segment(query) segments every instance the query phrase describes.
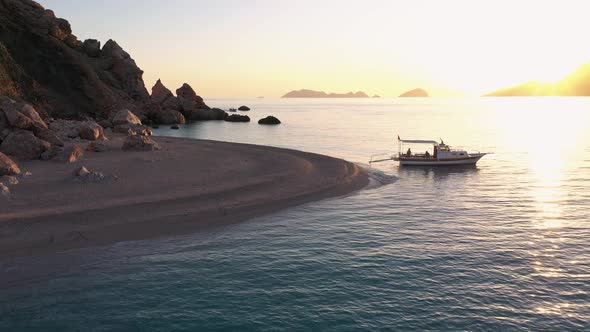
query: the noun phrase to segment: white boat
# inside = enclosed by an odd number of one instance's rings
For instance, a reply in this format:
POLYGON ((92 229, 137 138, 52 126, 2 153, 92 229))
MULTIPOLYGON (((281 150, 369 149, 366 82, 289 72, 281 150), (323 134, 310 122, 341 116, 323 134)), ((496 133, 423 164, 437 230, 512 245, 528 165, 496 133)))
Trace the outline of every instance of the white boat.
POLYGON ((400 166, 442 166, 465 165, 474 165, 484 156, 489 153, 471 152, 459 149, 453 149, 443 141, 439 142, 432 140, 401 140, 398 135, 399 149, 398 153, 383 159, 383 155, 375 155, 371 157, 370 163, 392 160, 398 161, 400 166), (431 154, 428 150, 424 153, 413 153, 409 147, 405 153, 403 150, 405 144, 415 145, 420 144, 433 145, 433 151, 431 154))

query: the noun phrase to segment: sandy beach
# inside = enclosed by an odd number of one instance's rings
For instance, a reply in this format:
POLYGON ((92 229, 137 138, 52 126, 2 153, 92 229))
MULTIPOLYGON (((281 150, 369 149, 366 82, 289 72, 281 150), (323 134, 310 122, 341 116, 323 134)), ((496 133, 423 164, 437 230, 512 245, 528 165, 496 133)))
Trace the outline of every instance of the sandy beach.
POLYGON ((362 168, 342 160, 320 155, 270 147, 200 140, 158 137, 163 150, 148 152, 127 152, 117 149, 122 142, 122 137, 116 137, 109 142, 113 151, 88 153, 82 162, 72 164, 36 161, 23 162, 20 167, 32 174, 20 178, 20 183, 12 188, 12 198, 0 200, 0 258, 36 254, 106 244, 120 241, 144 239, 191 232, 201 229, 234 223, 289 207, 325 198, 344 195, 361 188, 368 183, 368 176, 362 168), (81 166, 104 173, 106 179, 98 183, 84 183, 73 180, 72 173, 81 166))

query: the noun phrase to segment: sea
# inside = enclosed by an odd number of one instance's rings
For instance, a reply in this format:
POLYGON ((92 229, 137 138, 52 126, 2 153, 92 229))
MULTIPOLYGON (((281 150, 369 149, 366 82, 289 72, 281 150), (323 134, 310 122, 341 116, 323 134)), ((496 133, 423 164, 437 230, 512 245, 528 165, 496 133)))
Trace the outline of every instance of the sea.
MULTIPOLYGON (((225 108, 249 105, 251 123, 204 122, 189 124, 176 131, 164 126, 154 134, 276 146, 324 154, 353 161, 368 168, 372 183, 365 189, 340 197, 314 202, 236 224, 187 235, 144 241, 133 241, 42 256, 0 261, 0 331, 581 331, 590 329, 590 98, 541 98, 311 99, 208 99, 209 106, 225 108), (399 167, 395 162, 368 163, 373 155, 398 153, 398 138, 440 140, 452 146, 488 153, 474 168, 399 167), (269 114, 283 121, 279 126, 257 125, 257 120, 269 114)), ((412 146, 413 152, 421 152, 430 146, 412 146)))

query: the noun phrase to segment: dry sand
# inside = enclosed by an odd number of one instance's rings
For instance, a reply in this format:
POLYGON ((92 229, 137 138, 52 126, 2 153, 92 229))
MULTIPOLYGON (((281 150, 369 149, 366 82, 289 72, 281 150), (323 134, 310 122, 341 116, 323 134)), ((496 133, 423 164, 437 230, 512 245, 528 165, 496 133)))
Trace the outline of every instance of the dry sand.
POLYGON ((368 183, 367 172, 350 162, 325 156, 297 151, 261 146, 199 140, 159 137, 154 139, 163 146, 161 151, 147 152, 125 152, 120 150, 121 137, 116 137, 109 143, 114 150, 100 153, 87 153, 83 162, 71 164, 37 161, 21 162, 21 169, 30 171, 33 175, 21 177, 19 184, 11 187, 12 195, 10 201, 0 196, 0 258, 47 253, 73 248, 101 245, 120 241, 143 239, 192 232, 200 229, 233 223, 293 206, 329 197, 340 196, 362 188, 368 183), (113 178, 99 183, 82 183, 73 181, 71 173, 82 165, 113 178))

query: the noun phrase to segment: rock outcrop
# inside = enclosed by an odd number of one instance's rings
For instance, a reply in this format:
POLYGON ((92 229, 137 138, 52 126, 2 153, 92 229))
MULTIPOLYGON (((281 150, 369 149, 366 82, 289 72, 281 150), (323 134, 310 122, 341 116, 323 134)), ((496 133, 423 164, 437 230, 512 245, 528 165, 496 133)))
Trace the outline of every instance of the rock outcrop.
POLYGON ((263 118, 258 121, 258 124, 269 125, 276 125, 281 124, 281 121, 277 118, 273 116, 268 116, 264 118, 263 118))
POLYGON ((191 121, 210 120, 223 120, 225 113, 221 116, 216 112, 210 112, 211 110, 204 102, 202 98, 186 83, 176 90, 177 96, 175 96, 159 79, 152 88, 152 94, 150 98, 151 104, 147 113, 148 118, 155 123, 167 125, 172 124, 184 124, 187 120, 191 121))
POLYGON ((228 115, 224 120, 228 122, 250 122, 250 118, 249 117, 245 115, 235 114, 230 114, 232 115, 228 115))
POLYGON ((210 108, 206 105, 201 97, 197 95, 190 85, 184 83, 180 88, 176 90, 177 97, 180 105, 180 110, 185 117, 189 117, 192 112, 199 110, 209 110, 210 108))
POLYGON ((99 41, 86 39, 82 44, 73 33, 69 23, 65 19, 56 18, 53 12, 30 0, 0 0, 0 95, 5 95, 18 100, 25 100, 31 103, 46 114, 56 117, 79 117, 83 115, 106 118, 112 110, 121 108, 140 109, 149 101, 149 96, 144 86, 141 71, 130 56, 115 42, 111 40, 107 41, 101 50, 99 41))
POLYGON ((150 117, 154 123, 166 125, 181 124, 186 124, 186 119, 183 114, 176 110, 168 109, 163 110, 159 110, 151 113, 150 117))
POLYGON ((241 106, 237 109, 240 111, 250 111, 250 108, 247 106, 243 106, 245 105, 241 106))
POLYGON ((169 89, 164 86, 159 78, 156 84, 152 88, 152 93, 150 99, 152 103, 160 107, 160 109, 167 110, 180 110, 180 104, 178 100, 172 93, 169 89))

